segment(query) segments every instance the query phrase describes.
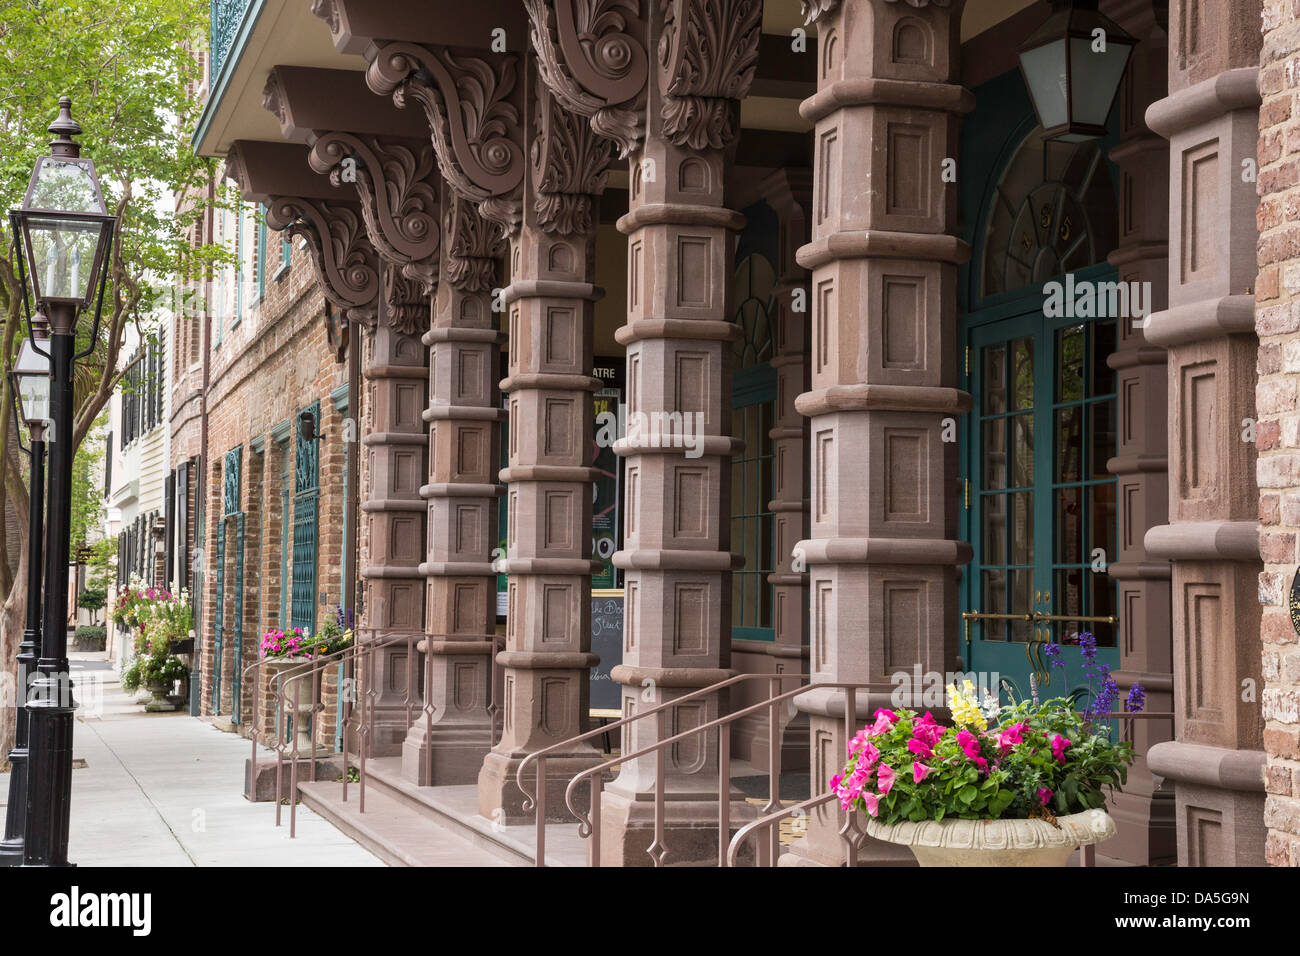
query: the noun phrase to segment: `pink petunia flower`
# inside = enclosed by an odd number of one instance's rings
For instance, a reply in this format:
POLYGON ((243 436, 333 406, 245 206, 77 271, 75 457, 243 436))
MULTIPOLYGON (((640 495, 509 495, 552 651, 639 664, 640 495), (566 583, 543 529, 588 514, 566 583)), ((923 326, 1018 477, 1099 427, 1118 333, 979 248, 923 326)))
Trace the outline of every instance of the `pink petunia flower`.
POLYGON ((914 783, 920 783, 931 773, 933 768, 917 762, 913 762, 913 771, 914 783))
POLYGON ((918 756, 923 759, 931 759, 933 756, 932 746, 928 746, 926 742, 918 737, 915 737, 909 741, 907 747, 908 751, 918 756))
POLYGON ((873 817, 878 817, 879 796, 873 793, 867 792, 863 792, 861 796, 866 806, 867 812, 873 817))
POLYGON ((1023 735, 1028 726, 1025 723, 1021 722, 1009 726, 999 734, 998 743, 1002 753, 1005 754, 1014 746, 1023 743, 1023 735))
POLYGON ((884 795, 889 793, 893 786, 896 774, 887 764, 882 763, 877 771, 880 793, 884 795))
POLYGON ((1054 758, 1060 763, 1065 763, 1065 750, 1072 745, 1072 742, 1059 734, 1056 734, 1051 742, 1051 747, 1054 758))
POLYGON ((1039 788, 1037 794, 1042 805, 1046 806, 1055 793, 1050 789, 1046 788, 1039 788))

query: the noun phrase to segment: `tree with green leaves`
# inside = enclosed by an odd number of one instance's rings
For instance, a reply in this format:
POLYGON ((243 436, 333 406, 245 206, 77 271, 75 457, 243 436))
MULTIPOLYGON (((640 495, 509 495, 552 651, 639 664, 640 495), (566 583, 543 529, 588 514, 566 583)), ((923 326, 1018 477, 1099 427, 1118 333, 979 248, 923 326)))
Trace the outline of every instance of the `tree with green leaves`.
MULTIPOLYGON (((177 195, 202 196, 215 171, 214 161, 194 156, 188 137, 201 107, 193 95, 203 80, 193 51, 206 43, 208 7, 204 0, 0 0, 0 197, 5 209, 19 206, 37 156, 48 151, 48 125, 57 116, 59 96, 69 95, 81 133, 82 155, 94 159, 109 211, 119 218, 97 340, 90 342, 90 321, 80 325, 78 348, 93 352, 76 366, 74 446, 86 439, 127 370, 122 347, 131 336, 141 343, 156 341, 159 322, 180 298, 175 292, 206 274, 223 253, 211 247, 195 248, 186 231, 205 210, 201 202, 184 202, 182 212, 173 212, 177 195)), ((18 552, 0 564, 0 764, 12 746, 15 655, 24 627, 28 508, 27 467, 17 449, 8 376, 0 380, 0 490, 10 507, 0 506, 0 542, 9 537, 8 519, 17 523, 18 552)), ((0 227, 0 364, 7 373, 28 330, 17 262, 20 249, 5 219, 0 227)))

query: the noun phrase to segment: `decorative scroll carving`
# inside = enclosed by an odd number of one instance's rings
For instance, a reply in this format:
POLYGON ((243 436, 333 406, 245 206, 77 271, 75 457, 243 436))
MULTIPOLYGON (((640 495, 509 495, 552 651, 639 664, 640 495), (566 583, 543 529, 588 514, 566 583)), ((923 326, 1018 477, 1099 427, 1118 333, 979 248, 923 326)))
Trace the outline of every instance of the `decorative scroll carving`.
POLYGON ((404 274, 402 269, 390 262, 384 262, 384 296, 388 325, 397 331, 407 335, 421 333, 429 328, 431 318, 429 292, 418 279, 413 279, 404 274))
POLYGON ((363 137, 348 133, 333 132, 320 135, 309 153, 309 163, 316 172, 328 173, 334 186, 342 186, 347 177, 343 175, 340 164, 349 157, 355 161, 355 181, 368 236, 383 257, 400 265, 402 276, 420 283, 425 295, 431 295, 436 284, 439 237, 437 188, 432 150, 426 145, 423 149, 414 150, 405 145, 371 136, 363 137))
POLYGON ((506 244, 503 237, 466 201, 458 197, 453 202, 444 204, 443 230, 447 256, 446 279, 457 289, 466 293, 479 293, 491 290, 494 282, 496 263, 506 253, 506 244))
POLYGON ((461 197, 479 204, 483 215, 503 225, 512 234, 522 221, 520 195, 525 163, 520 137, 521 115, 516 103, 518 87, 518 57, 503 54, 490 60, 404 42, 384 42, 367 70, 367 83, 376 94, 391 95, 396 106, 403 108, 409 95, 424 107, 443 178, 461 197))
POLYGON ((290 235, 303 237, 307 242, 315 275, 325 295, 351 318, 372 326, 375 319, 380 282, 377 253, 365 234, 360 215, 349 208, 325 201, 292 197, 272 197, 266 212, 267 225, 274 230, 288 230, 290 235))
POLYGON ((313 15, 323 20, 329 28, 332 37, 338 34, 341 22, 340 15, 337 5, 336 0, 312 0, 311 9, 313 15))
POLYGON ((531 35, 542 79, 565 109, 590 118, 593 130, 615 142, 623 159, 636 147, 644 136, 644 97, 648 76, 649 59, 645 43, 646 27, 642 4, 651 0, 524 0, 531 22, 531 35))
POLYGON ((806 25, 811 25, 826 15, 838 8, 841 0, 800 0, 802 14, 806 25))
POLYGON ((747 95, 757 66, 762 10, 762 0, 660 0, 665 15, 664 30, 659 43, 660 87, 664 97, 661 113, 664 121, 664 134, 672 144, 699 150, 724 148, 739 132, 739 101, 747 95))
POLYGON ((284 92, 280 73, 276 70, 272 70, 269 74, 263 92, 262 104, 264 109, 273 114, 282 130, 288 124, 289 118, 287 100, 284 92))
POLYGON ((580 117, 566 110, 547 88, 539 84, 536 90, 534 109, 536 120, 531 152, 532 181, 535 189, 534 205, 539 225, 544 231, 560 235, 584 234, 591 231, 595 206, 605 187, 611 154, 609 141, 599 135, 580 117))

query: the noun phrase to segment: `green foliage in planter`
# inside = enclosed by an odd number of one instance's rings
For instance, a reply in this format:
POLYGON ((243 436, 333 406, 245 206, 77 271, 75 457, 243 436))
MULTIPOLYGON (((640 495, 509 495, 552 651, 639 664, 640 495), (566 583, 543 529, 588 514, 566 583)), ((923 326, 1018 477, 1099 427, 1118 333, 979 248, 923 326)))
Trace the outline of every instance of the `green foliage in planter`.
POLYGON ((78 597, 78 603, 81 608, 91 612, 92 620, 96 619, 95 614, 107 605, 107 588, 89 583, 86 588, 81 591, 78 597))
POLYGON ((96 625, 85 625, 77 628, 74 637, 73 645, 75 650, 84 651, 101 651, 105 649, 107 634, 105 627, 96 625))
POLYGON ((177 681, 187 678, 189 673, 183 662, 173 655, 165 654, 157 657, 148 655, 137 657, 130 666, 123 671, 120 678, 121 687, 128 693, 134 693, 142 686, 147 688, 157 684, 163 684, 169 687, 177 681))

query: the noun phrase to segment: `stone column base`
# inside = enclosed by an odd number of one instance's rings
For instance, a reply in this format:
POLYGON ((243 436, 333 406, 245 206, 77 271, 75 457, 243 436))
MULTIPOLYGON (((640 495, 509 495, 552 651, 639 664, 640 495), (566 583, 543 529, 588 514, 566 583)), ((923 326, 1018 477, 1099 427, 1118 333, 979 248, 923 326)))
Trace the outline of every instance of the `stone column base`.
MULTIPOLYGON (((716 866, 718 859, 718 805, 716 793, 698 792, 670 792, 665 795, 664 847, 663 866, 716 866)), ((655 865, 648 851, 654 839, 655 802, 653 792, 626 793, 607 789, 602 795, 600 865, 608 867, 647 867, 655 865)), ((758 808, 744 801, 743 794, 733 790, 731 794, 730 829, 732 837, 743 826, 757 818, 758 808)), ((739 865, 752 865, 756 836, 750 840, 738 860, 739 865)))
POLYGON ((1148 755, 1148 764, 1153 774, 1175 781, 1178 857, 1179 866, 1263 866, 1267 831, 1264 820, 1265 796, 1263 774, 1267 756, 1261 751, 1238 750, 1174 741, 1154 745, 1148 755))
POLYGON ((387 757, 401 755, 408 731, 407 710, 404 705, 386 705, 376 704, 374 711, 374 720, 369 732, 368 741, 368 757, 387 757))
POLYGON ((402 778, 420 786, 470 785, 476 782, 484 761, 492 746, 492 726, 486 716, 480 721, 434 723, 431 728, 432 760, 428 759, 430 739, 426 737, 426 726, 422 711, 418 713, 402 744, 402 778))
MULTIPOLYGON (((769 768, 768 737, 769 722, 767 716, 742 718, 737 721, 733 735, 733 756, 748 761, 756 772, 767 772, 769 768)), ((780 768, 782 772, 807 772, 809 768, 809 721, 806 713, 798 713, 793 719, 780 725, 778 731, 781 736, 780 768)))
MULTIPOLYGON (((517 785, 516 773, 527 754, 507 754, 491 751, 485 757, 477 777, 478 785, 479 815, 506 825, 535 824, 535 812, 523 810, 524 795, 517 785)), ((546 821, 551 822, 578 822, 564 800, 569 782, 577 775, 601 763, 608 758, 592 750, 580 751, 570 754, 549 755, 546 760, 546 821)), ((584 780, 575 790, 574 804, 585 814, 589 811, 590 786, 584 780)), ((529 784, 534 785, 537 772, 531 765, 526 774, 529 784)))

